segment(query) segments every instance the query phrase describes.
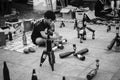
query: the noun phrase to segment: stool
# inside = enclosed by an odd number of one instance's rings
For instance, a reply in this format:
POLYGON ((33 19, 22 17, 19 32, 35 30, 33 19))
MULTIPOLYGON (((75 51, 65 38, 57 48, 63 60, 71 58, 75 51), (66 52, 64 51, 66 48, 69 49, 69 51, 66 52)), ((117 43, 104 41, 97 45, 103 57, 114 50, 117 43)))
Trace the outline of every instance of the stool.
POLYGON ((19 34, 22 30, 23 25, 23 21, 21 20, 17 21, 19 22, 5 22, 5 26, 7 26, 11 28, 11 27, 15 29, 15 34, 18 33, 19 34))

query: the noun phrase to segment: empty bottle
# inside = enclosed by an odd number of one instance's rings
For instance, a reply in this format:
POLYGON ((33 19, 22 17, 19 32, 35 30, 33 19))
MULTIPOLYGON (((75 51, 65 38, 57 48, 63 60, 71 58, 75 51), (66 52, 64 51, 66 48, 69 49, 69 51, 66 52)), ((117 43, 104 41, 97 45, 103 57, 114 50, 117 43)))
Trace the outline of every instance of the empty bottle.
POLYGON ((60 59, 61 58, 65 58, 71 55, 72 54, 74 54, 76 50, 76 46, 77 45, 73 44, 73 51, 63 53, 59 54, 60 59))
POLYGON ((94 32, 96 31, 92 29, 93 28, 87 27, 86 27, 89 31, 94 32))
POLYGON ((111 41, 110 45, 107 46, 108 50, 111 50, 114 45, 116 41, 116 37, 111 41))
POLYGON ((75 30, 78 26, 77 19, 75 19, 74 26, 74 28, 75 30))
POLYGON ((99 69, 99 60, 97 58, 96 63, 96 69, 99 69))
POLYGON ((38 80, 37 75, 35 69, 33 69, 32 75, 32 79, 30 80, 38 80))
POLYGON ((75 52, 73 51, 69 52, 67 52, 59 54, 60 59, 61 58, 65 58, 69 56, 75 52))
POLYGON ((9 41, 12 41, 13 40, 12 33, 13 32, 10 32, 8 33, 9 37, 9 41))
POLYGON ((46 59, 47 55, 47 51, 44 50, 41 57, 40 64, 40 68, 46 59))
POLYGON ((93 78, 93 76, 94 78, 97 73, 97 69, 94 69, 92 70, 88 73, 86 77, 87 77, 87 80, 92 80, 93 78))
POLYGON ((95 39, 95 32, 93 32, 92 37, 92 39, 95 39))
POLYGON ((89 51, 88 48, 85 48, 75 53, 74 55, 81 54, 79 55, 83 55, 89 51))
POLYGON ((9 70, 5 61, 4 60, 3 71, 3 76, 4 80, 10 80, 10 77, 9 70))
POLYGON ((83 40, 86 40, 87 34, 86 35, 86 30, 84 28, 83 35, 83 40))
POLYGON ((96 63, 96 68, 91 70, 87 75, 87 77, 86 75, 87 80, 92 80, 96 75, 99 68, 99 60, 97 58, 96 63))
POLYGON ((52 71, 54 71, 54 67, 55 59, 54 51, 50 51, 52 52, 49 52, 48 57, 49 55, 49 63, 51 67, 52 71))
POLYGON ((108 25, 107 27, 107 31, 108 33, 111 29, 111 25, 108 25))
POLYGON ((60 28, 62 28, 62 26, 65 27, 65 25, 63 21, 61 21, 60 28))
POLYGON ((23 45, 27 45, 27 38, 24 30, 23 32, 22 38, 23 42, 23 45))
POLYGON ((84 61, 85 60, 85 56, 84 55, 76 54, 77 55, 73 55, 80 60, 84 61))
POLYGON ((62 80, 66 80, 64 75, 62 78, 62 80))

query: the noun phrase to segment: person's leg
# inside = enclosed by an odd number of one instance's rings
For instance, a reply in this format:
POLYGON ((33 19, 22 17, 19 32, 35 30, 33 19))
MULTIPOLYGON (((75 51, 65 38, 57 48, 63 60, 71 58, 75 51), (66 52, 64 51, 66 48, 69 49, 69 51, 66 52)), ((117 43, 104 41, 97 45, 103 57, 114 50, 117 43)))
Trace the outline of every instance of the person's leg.
POLYGON ((4 15, 4 2, 2 2, 0 3, 1 9, 1 14, 4 15))
POLYGON ((36 38, 35 43, 37 45, 41 47, 45 47, 46 43, 46 40, 42 38, 38 37, 40 38, 36 38))

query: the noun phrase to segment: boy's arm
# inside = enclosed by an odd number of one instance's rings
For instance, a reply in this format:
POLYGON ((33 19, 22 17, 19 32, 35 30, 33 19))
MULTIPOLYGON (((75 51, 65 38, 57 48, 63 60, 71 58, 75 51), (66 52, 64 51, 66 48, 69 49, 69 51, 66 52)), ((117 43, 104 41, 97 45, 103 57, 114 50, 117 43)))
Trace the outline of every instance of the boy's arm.
POLYGON ((44 39, 47 39, 47 35, 45 31, 40 31, 40 33, 44 39))
MULTIPOLYGON (((57 34, 53 32, 53 36, 51 36, 49 37, 53 40, 60 39, 62 37, 57 34)), ((42 31, 40 32, 43 38, 46 39, 47 39, 47 35, 45 31, 42 31)))

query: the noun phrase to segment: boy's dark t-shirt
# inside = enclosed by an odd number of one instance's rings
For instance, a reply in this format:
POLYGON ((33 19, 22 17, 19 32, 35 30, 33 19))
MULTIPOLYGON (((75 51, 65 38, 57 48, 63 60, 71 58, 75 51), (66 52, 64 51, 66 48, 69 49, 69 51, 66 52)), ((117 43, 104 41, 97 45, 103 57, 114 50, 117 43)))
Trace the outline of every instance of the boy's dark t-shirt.
POLYGON ((40 32, 40 31, 44 31, 45 29, 49 27, 49 25, 48 24, 43 21, 45 20, 41 20, 41 21, 35 24, 34 27, 31 37, 32 40, 35 45, 36 43, 35 42, 36 38, 41 37, 42 39, 42 36, 40 32))

